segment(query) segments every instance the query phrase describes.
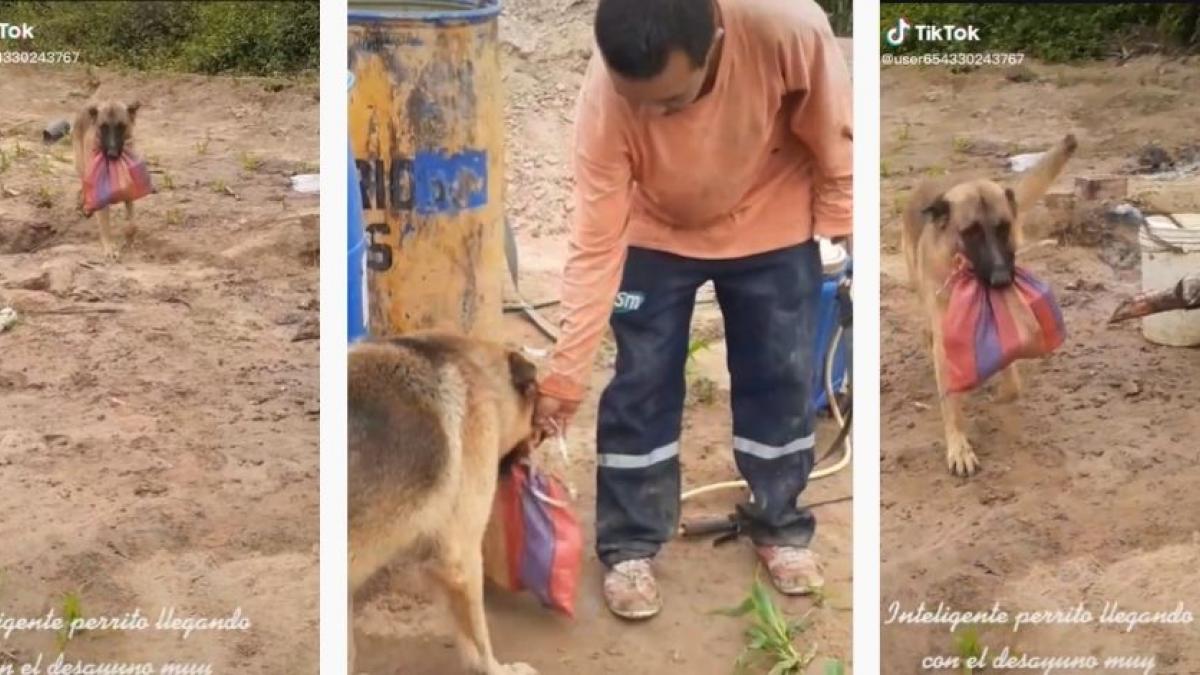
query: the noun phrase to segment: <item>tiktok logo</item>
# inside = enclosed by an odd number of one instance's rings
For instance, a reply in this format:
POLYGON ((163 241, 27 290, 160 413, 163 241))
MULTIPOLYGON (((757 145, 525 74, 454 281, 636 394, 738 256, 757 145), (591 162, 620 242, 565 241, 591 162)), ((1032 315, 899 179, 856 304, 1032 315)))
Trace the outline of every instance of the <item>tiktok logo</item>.
POLYGON ((893 47, 898 47, 905 41, 907 33, 913 26, 904 18, 900 17, 895 28, 888 30, 885 36, 886 41, 893 47))

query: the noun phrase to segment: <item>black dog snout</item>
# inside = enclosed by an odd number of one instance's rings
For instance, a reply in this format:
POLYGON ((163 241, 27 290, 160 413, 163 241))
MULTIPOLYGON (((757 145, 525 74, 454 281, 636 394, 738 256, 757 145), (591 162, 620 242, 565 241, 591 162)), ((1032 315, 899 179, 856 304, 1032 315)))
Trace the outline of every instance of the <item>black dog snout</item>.
POLYGON ((994 288, 1000 288, 1010 286, 1013 282, 1013 274, 1011 270, 1006 268, 1000 268, 992 270, 987 281, 990 286, 994 288))

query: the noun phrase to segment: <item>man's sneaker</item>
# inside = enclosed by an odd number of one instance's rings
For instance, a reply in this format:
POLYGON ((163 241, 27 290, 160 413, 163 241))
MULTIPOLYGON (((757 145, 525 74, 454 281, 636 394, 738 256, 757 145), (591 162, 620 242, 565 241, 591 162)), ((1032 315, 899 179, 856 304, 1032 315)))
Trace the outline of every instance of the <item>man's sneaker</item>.
POLYGON ((625 619, 636 620, 646 619, 655 616, 661 609, 662 603, 649 559, 634 559, 618 563, 606 572, 603 584, 603 593, 608 608, 617 616, 625 619))
POLYGON ((805 595, 823 587, 824 583, 816 556, 807 548, 788 546, 761 546, 756 548, 760 559, 766 567, 774 585, 779 592, 786 595, 805 595))

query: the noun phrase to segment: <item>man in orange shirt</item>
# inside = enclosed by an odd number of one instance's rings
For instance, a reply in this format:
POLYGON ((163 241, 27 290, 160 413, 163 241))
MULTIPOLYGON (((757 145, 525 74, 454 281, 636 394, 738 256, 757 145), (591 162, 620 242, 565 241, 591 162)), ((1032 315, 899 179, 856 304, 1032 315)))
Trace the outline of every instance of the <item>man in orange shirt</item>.
POLYGON ((604 583, 605 602, 616 615, 634 620, 657 614, 662 605, 650 561, 678 526, 680 485, 679 445, 690 324, 697 288, 711 280, 724 317, 733 414, 733 448, 738 468, 753 492, 751 537, 778 590, 799 595, 822 585, 818 563, 808 548, 816 526, 812 513, 796 504, 814 464, 814 420, 811 397, 817 355, 814 346, 822 267, 815 234, 838 241, 851 233, 852 97, 848 70, 824 12, 811 0, 600 0, 594 25, 597 47, 580 93, 575 124, 575 215, 564 274, 562 334, 540 388, 537 419, 546 433, 566 427, 584 397, 595 352, 608 320, 618 347, 615 375, 601 396, 598 413, 597 553, 608 569, 604 583))

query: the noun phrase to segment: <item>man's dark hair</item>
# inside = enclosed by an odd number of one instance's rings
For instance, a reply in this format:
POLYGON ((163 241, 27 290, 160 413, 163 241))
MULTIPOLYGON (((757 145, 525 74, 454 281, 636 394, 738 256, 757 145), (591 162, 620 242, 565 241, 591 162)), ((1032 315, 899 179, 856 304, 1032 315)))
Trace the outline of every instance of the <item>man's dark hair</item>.
POLYGON ((594 30, 599 49, 608 67, 622 76, 633 79, 649 79, 661 73, 665 67, 670 53, 677 49, 682 49, 696 68, 703 65, 712 42, 716 27, 712 0, 600 0, 595 17, 594 30))

